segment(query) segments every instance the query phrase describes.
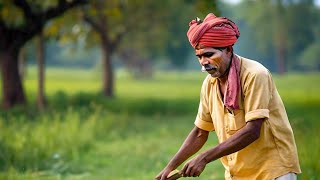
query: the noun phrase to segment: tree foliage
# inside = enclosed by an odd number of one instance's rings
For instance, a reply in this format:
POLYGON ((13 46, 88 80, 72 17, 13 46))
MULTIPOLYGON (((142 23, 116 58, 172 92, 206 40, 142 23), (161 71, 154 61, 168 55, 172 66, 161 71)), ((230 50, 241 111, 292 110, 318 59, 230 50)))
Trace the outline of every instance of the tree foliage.
POLYGON ((54 1, 46 1, 34 0, 36 1, 18 0, 11 1, 3 0, 0 5, 0 55, 1 71, 2 85, 3 101, 2 103, 5 108, 9 108, 17 104, 24 104, 26 101, 24 90, 18 68, 19 65, 18 60, 18 56, 21 48, 30 40, 35 36, 43 31, 45 23, 59 16, 69 9, 84 3, 87 1, 85 0, 73 0, 68 1, 64 0, 54 1), (14 15, 15 18, 10 18, 14 15))
POLYGON ((174 1, 167 0, 161 1, 149 1, 145 0, 131 1, 115 0, 106 2, 99 0, 92 0, 87 6, 82 9, 82 14, 84 21, 92 28, 87 33, 87 44, 99 44, 102 51, 103 85, 102 93, 108 96, 113 96, 113 75, 112 62, 115 54, 129 70, 138 69, 138 71, 129 71, 132 72, 140 72, 145 75, 151 75, 145 71, 150 72, 151 65, 160 57, 167 59, 176 67, 184 67, 189 48, 189 44, 185 35, 189 22, 201 8, 205 7, 215 7, 213 3, 209 3, 209 1, 202 3, 191 2, 187 3, 182 0, 174 1), (205 6, 206 3, 211 5, 205 6), (178 9, 171 7, 179 7, 178 9))
MULTIPOLYGON (((116 58, 122 60, 121 54, 127 54, 126 50, 134 52, 136 56, 140 56, 142 63, 147 61, 153 64, 159 59, 166 60, 176 68, 184 68, 188 53, 191 49, 186 37, 186 33, 190 20, 198 16, 203 18, 207 13, 212 12, 218 14, 216 2, 207 1, 181 0, 174 1, 166 0, 160 2, 156 1, 145 1, 147 0, 131 1, 115 0, 106 2, 104 1, 95 0, 90 2, 88 6, 78 11, 72 11, 68 12, 68 16, 65 16, 62 21, 54 21, 57 22, 63 22, 67 23, 59 26, 58 30, 65 33, 59 33, 60 42, 72 44, 76 44, 80 37, 85 40, 85 47, 94 48, 99 47, 101 40, 99 33, 103 32, 108 36, 113 45, 117 44, 115 50, 111 53, 121 58, 116 58), (80 16, 84 16, 87 24, 84 24, 79 21, 75 22, 80 16), (107 32, 103 30, 96 31, 94 28, 98 26, 108 28, 107 32), (115 39, 121 37, 119 41, 115 39)), ((57 30, 57 26, 53 25, 51 29, 57 30)), ((129 59, 122 63, 126 64, 129 59)))
POLYGON ((70 44, 74 44, 79 41, 87 47, 101 47, 103 60, 102 67, 105 67, 103 87, 104 94, 112 94, 113 78, 111 59, 116 52, 119 56, 139 63, 125 63, 134 65, 137 64, 147 64, 151 65, 156 59, 168 59, 173 64, 178 67, 182 67, 185 61, 189 45, 186 40, 185 33, 188 27, 188 22, 198 14, 207 14, 206 10, 211 12, 215 10, 215 2, 207 1, 201 1, 184 0, 172 1, 168 0, 160 1, 154 1, 140 0, 136 1, 120 0, 111 0, 109 1, 97 0, 88 1, 88 5, 75 11, 70 12, 65 16, 59 16, 68 10, 86 2, 86 0, 58 0, 54 1, 28 0, 2 0, 0 3, 0 31, 1 39, 0 46, 1 52, 7 53, 0 53, 0 58, 2 62, 3 71, 2 75, 4 84, 3 88, 5 103, 8 107, 17 103, 25 102, 24 93, 21 79, 17 73, 17 57, 21 48, 30 40, 42 31, 45 37, 54 37, 64 43, 70 44), (84 19, 86 23, 82 23, 79 19, 84 19), (55 22, 50 20, 56 18, 55 22), (126 53, 126 57, 121 55, 126 53), (14 84, 9 82, 18 82, 14 84))
POLYGON ((319 44, 319 38, 317 38, 317 33, 320 28, 319 23, 319 8, 314 5, 312 0, 300 0, 296 1, 286 0, 269 0, 267 1, 243 1, 239 5, 233 6, 228 6, 224 4, 222 9, 233 19, 234 19, 240 27, 241 36, 238 45, 239 49, 245 54, 263 61, 270 69, 275 70, 280 73, 290 70, 298 70, 302 68, 300 58, 302 58, 305 50, 313 44, 319 44), (237 9, 237 11, 232 11, 232 9, 237 9))

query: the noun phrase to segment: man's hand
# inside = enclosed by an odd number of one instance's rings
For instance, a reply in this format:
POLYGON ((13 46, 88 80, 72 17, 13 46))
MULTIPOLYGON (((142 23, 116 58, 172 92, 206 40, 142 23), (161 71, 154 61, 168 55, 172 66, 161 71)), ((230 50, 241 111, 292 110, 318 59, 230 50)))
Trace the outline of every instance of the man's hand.
MULTIPOLYGON (((209 132, 201 129, 195 126, 189 134, 188 136, 179 150, 176 154, 170 161, 166 167, 154 178, 157 180, 166 180, 171 171, 175 169, 191 156, 201 149, 202 146, 204 145, 208 138, 209 132)), ((200 175, 202 171, 198 174, 200 175)), ((204 166, 202 169, 203 170, 204 166)), ((181 174, 182 170, 180 173, 181 174)))
POLYGON ((161 171, 155 178, 155 180, 166 180, 168 175, 169 175, 172 170, 172 169, 166 167, 166 168, 161 171))
POLYGON ((182 178, 181 172, 178 170, 176 169, 172 171, 167 175, 165 175, 167 174, 162 172, 166 170, 164 170, 157 175, 155 179, 158 180, 162 179, 167 180, 175 180, 180 178, 181 176, 182 178))
POLYGON ((199 154, 199 155, 192 159, 186 163, 181 171, 182 175, 185 177, 196 177, 200 176, 200 175, 203 171, 204 170, 207 163, 203 155, 201 154, 199 154))

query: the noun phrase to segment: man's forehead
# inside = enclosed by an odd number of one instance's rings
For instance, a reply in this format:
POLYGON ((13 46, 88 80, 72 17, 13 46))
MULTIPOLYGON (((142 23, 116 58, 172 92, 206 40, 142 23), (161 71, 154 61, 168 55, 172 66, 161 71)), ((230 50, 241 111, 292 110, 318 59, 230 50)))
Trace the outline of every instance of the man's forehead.
POLYGON ((211 47, 203 47, 205 48, 201 48, 195 49, 195 53, 196 55, 200 55, 205 53, 208 52, 213 52, 218 50, 211 47))

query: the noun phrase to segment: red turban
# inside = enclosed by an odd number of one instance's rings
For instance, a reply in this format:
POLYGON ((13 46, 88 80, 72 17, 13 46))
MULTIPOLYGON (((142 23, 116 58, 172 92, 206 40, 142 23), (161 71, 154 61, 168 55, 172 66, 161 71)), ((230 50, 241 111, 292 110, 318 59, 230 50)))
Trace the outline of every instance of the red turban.
POLYGON ((187 33, 188 38, 190 43, 194 48, 199 44, 209 47, 223 47, 232 46, 237 40, 240 35, 238 28, 235 23, 228 19, 224 17, 217 17, 213 14, 211 13, 206 16, 206 17, 203 21, 203 23, 200 19, 192 20, 189 24, 189 29, 187 33))

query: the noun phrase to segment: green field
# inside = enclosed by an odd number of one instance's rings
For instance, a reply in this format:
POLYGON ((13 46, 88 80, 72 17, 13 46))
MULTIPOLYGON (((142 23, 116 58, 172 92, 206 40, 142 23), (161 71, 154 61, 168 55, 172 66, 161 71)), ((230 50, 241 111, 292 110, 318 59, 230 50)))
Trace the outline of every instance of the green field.
MULTIPOLYGON (((46 75, 46 92, 48 100, 48 108, 44 110, 37 110, 35 103, 37 82, 35 69, 31 68, 28 73, 24 83, 29 103, 27 108, 17 107, 7 112, 0 111, 0 179, 106 179, 129 180, 149 180, 154 178, 162 169, 177 150, 193 126, 193 122, 197 111, 200 87, 205 74, 197 72, 157 72, 152 79, 135 80, 123 72, 117 72, 116 89, 116 95, 113 99, 104 98, 99 94, 100 86, 99 73, 91 71, 64 69, 48 69, 46 75)), ((320 73, 312 74, 293 74, 281 76, 274 76, 276 84, 286 106, 287 112, 295 134, 303 174, 299 175, 298 179, 320 179, 320 139, 317 132, 320 128, 320 123, 318 118, 320 103, 320 73)), ((223 179, 223 168, 218 160, 208 165, 199 179, 223 179)), ((205 148, 213 146, 217 143, 216 136, 212 132, 205 148)))

